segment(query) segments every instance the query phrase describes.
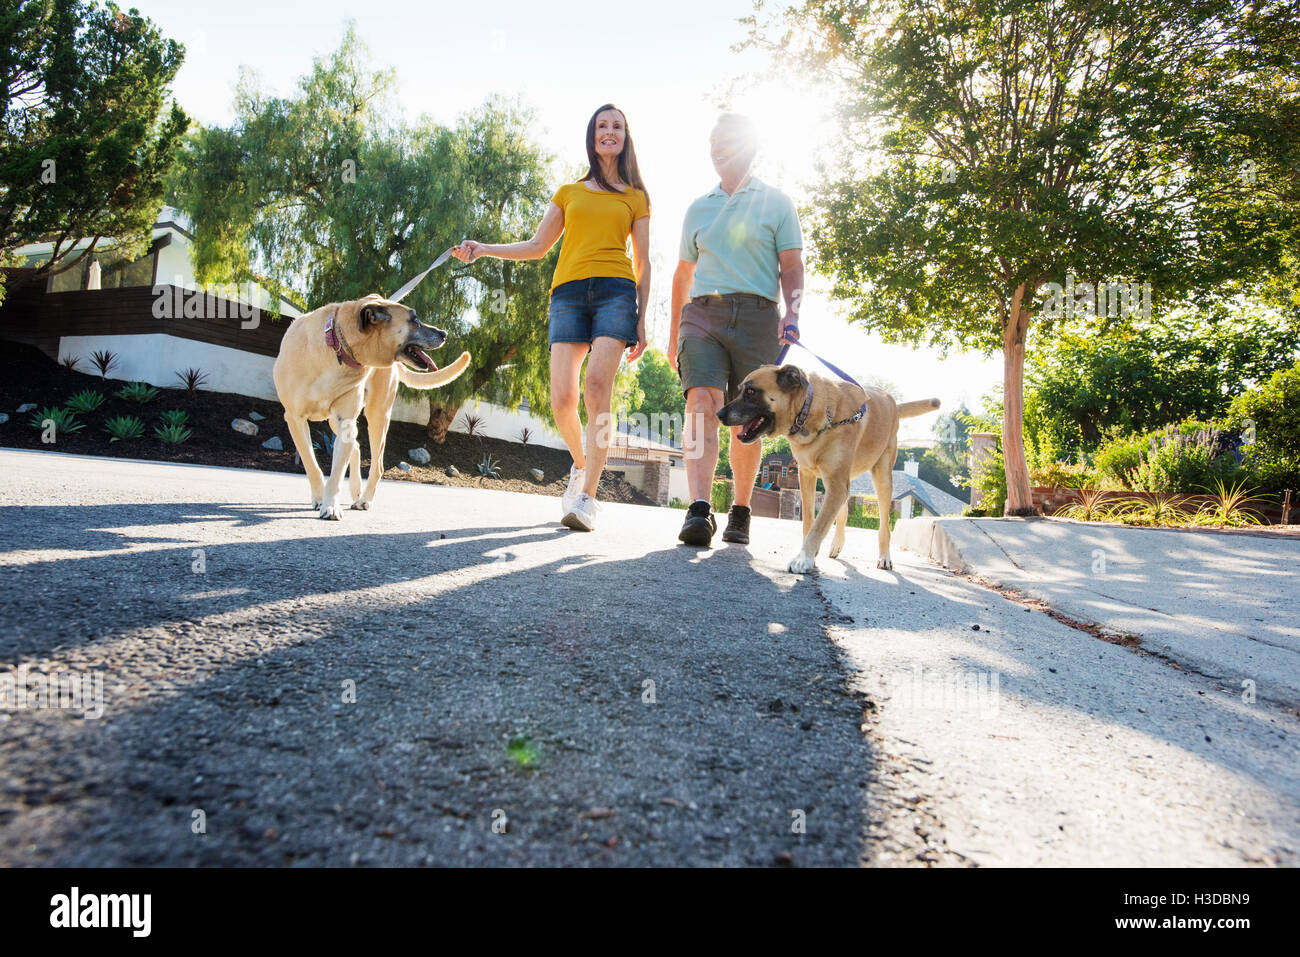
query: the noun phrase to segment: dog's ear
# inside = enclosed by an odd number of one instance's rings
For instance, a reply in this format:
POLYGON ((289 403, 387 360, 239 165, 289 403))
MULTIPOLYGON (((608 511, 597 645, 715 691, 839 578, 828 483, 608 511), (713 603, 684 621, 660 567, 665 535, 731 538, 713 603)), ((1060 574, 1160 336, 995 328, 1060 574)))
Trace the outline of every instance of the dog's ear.
POLYGON ((807 388, 808 381, 804 373, 799 367, 792 365, 784 365, 779 368, 776 375, 776 383, 782 391, 792 392, 807 388))
POLYGON ((362 308, 360 315, 360 328, 363 330, 372 323, 391 320, 391 314, 381 307, 371 304, 362 308))

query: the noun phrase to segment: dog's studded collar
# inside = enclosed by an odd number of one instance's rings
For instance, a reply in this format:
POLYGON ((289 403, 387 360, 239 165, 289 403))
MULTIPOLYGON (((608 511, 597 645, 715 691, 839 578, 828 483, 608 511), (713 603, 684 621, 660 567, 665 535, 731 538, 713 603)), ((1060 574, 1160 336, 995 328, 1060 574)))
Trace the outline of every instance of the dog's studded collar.
MULTIPOLYGON (((811 383, 807 390, 805 400, 789 431, 791 435, 798 434, 806 432, 805 425, 810 411, 813 393, 811 383)), ((838 421, 833 421, 829 405, 825 410, 826 418, 826 425, 817 431, 818 435, 834 427, 853 423, 859 421, 866 413, 868 403, 864 402, 854 415, 838 421)))
POLYGON ((341 333, 335 326, 335 313, 331 313, 325 323, 325 339, 327 346, 333 350, 339 363, 358 369, 364 368, 352 355, 341 333))
POLYGON ((803 432, 804 428, 811 406, 813 391, 810 383, 806 392, 806 397, 801 410, 796 417, 789 431, 790 436, 803 432))

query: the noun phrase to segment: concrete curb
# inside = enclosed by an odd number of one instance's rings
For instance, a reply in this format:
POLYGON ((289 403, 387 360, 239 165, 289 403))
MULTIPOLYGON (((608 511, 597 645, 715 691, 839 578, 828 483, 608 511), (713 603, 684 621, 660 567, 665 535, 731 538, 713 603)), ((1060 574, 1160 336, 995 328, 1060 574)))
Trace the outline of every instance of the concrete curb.
POLYGON ((891 534, 891 542, 905 550, 921 555, 957 572, 967 572, 968 566, 943 523, 931 518, 912 518, 898 521, 891 534))

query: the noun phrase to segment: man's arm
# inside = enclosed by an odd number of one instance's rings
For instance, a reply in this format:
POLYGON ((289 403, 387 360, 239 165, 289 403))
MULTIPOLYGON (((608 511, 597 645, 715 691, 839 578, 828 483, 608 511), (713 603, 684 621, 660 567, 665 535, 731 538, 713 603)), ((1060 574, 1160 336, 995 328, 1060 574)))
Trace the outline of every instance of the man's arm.
POLYGON ((668 344, 668 362, 673 369, 677 370, 677 348, 681 313, 686 303, 696 268, 696 262, 681 259, 674 273, 670 303, 670 328, 668 344))
POLYGON ((778 254, 779 259, 780 284, 787 311, 780 324, 778 334, 780 339, 785 339, 785 332, 788 326, 794 337, 798 338, 799 311, 803 294, 804 268, 801 248, 795 248, 782 251, 778 254))

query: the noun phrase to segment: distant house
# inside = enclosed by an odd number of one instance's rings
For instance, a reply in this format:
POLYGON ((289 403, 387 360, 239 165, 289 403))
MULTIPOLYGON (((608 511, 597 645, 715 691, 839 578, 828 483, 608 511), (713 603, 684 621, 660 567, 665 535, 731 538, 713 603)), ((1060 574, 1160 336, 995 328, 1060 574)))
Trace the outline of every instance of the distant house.
POLYGON ((792 454, 773 452, 764 458, 760 466, 758 481, 760 486, 776 489, 799 487, 798 472, 798 466, 792 454))
MULTIPOLYGON (((905 471, 892 471, 892 499, 902 517, 912 517, 913 503, 919 504, 924 515, 935 517, 960 515, 967 503, 905 471)), ((876 488, 869 472, 852 480, 850 484, 850 503, 876 503, 876 488)))
MULTIPOLYGON (((0 337, 33 345, 55 359, 78 359, 77 369, 89 373, 93 352, 113 353, 112 377, 175 387, 179 370, 195 368, 207 375, 203 388, 264 398, 275 398, 271 369, 287 322, 272 322, 271 312, 290 319, 303 313, 304 307, 285 298, 274 300, 263 287, 251 283, 217 293, 203 290, 195 280, 191 251, 193 237, 180 211, 165 207, 153 228, 151 244, 141 257, 124 261, 113 255, 113 246, 99 247, 71 268, 32 282, 35 269, 50 259, 53 243, 33 243, 16 251, 22 259, 20 267, 6 272, 6 298, 0 310, 0 337)), ((90 241, 81 239, 73 249, 85 249, 90 241)))

